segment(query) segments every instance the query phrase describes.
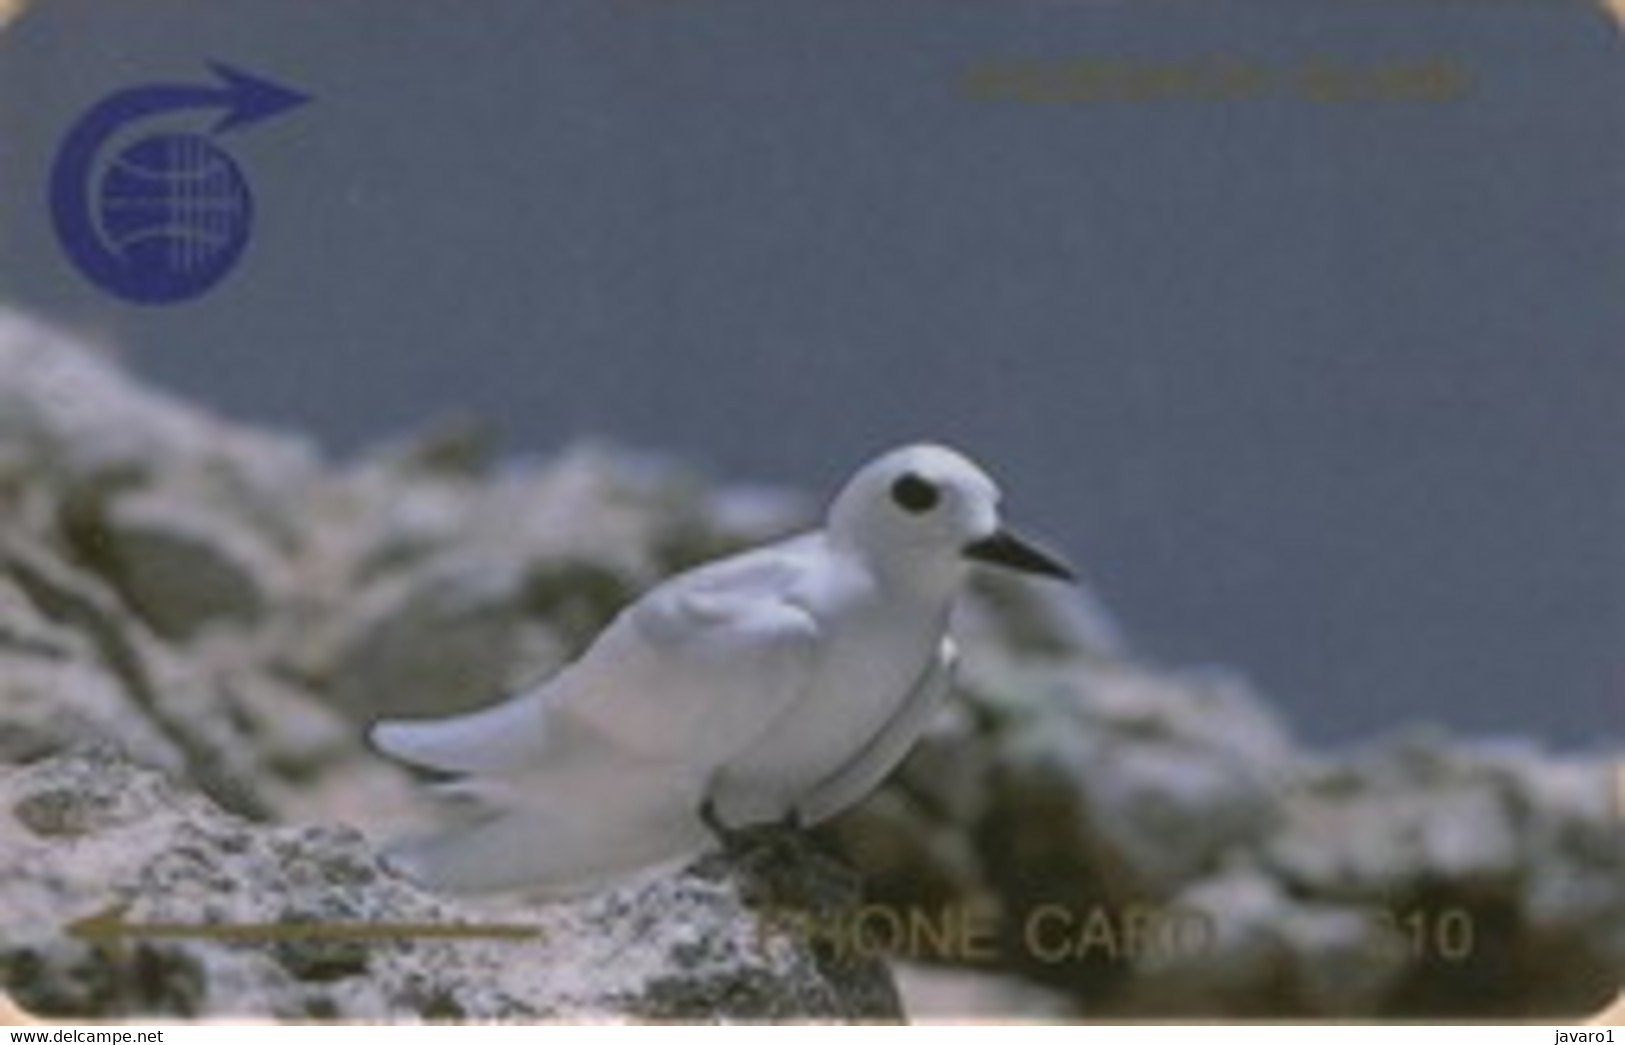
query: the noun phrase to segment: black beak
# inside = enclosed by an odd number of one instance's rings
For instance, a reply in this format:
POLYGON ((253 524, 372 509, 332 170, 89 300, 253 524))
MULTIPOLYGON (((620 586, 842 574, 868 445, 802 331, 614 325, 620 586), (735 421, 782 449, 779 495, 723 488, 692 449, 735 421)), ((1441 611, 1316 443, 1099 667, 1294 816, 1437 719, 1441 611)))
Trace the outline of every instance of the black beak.
POLYGON ((1070 581, 1076 581, 1076 575, 1072 569, 1057 558, 1035 547, 1005 530, 1000 530, 991 535, 964 546, 963 553, 967 558, 1024 572, 1070 581))

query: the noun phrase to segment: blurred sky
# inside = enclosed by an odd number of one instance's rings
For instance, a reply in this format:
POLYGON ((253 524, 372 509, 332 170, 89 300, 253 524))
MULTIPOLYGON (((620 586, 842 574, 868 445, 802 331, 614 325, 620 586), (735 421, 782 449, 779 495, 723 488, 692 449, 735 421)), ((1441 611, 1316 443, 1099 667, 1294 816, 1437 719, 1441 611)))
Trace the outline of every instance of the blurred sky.
POLYGON ((0 299, 127 344, 136 369, 234 416, 313 431, 341 451, 461 408, 494 417, 511 451, 544 453, 579 435, 603 435, 699 461, 720 474, 827 489, 876 449, 923 435, 959 444, 1002 477, 1010 513, 1080 562, 1143 650, 1174 663, 1239 666, 1311 737, 1347 741, 1426 719, 1481 733, 1532 733, 1563 742, 1625 728, 1625 563, 1619 454, 1625 438, 1625 68, 1619 31, 1583 0, 915 0, 904 2, 409 0, 44 0, 0 38, 0 299), (43 201, 51 154, 71 121, 108 92, 142 82, 203 80, 203 59, 217 57, 315 94, 317 104, 223 141, 250 175, 259 221, 244 264, 207 298, 146 309, 109 299, 71 269, 52 237, 43 201), (966 87, 970 70, 1180 66, 1250 64, 1266 81, 1253 98, 1103 101, 977 99, 966 87), (1304 89, 1317 68, 1362 91, 1385 69, 1433 65, 1463 75, 1457 100, 1322 100, 1304 89))

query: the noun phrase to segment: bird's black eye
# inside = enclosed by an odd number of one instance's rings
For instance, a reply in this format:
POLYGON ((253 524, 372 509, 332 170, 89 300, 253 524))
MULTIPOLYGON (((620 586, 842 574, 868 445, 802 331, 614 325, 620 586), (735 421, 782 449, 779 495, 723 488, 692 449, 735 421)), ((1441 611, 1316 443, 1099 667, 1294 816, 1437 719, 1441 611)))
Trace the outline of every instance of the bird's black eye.
POLYGON ((891 493, 894 502, 903 509, 914 514, 919 514, 929 511, 937 505, 940 499, 940 492, 934 484, 913 473, 905 473, 892 484, 891 493))

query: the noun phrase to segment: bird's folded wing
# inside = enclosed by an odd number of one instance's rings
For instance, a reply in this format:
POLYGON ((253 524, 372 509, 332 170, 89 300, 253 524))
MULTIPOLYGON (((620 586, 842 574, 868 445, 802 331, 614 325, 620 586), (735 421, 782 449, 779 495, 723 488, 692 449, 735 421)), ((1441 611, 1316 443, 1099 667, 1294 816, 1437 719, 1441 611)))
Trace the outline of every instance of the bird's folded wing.
POLYGON ((754 739, 804 691, 819 638, 816 621, 782 594, 792 573, 778 559, 748 557, 726 564, 731 568, 702 570, 662 584, 615 619, 581 658, 536 690, 478 712, 441 719, 384 721, 371 730, 371 741, 386 754, 432 769, 488 775, 521 773, 541 763, 590 757, 667 762, 710 769, 754 739))
POLYGON ((545 737, 541 691, 533 691, 473 713, 437 719, 383 721, 373 726, 368 736, 375 747, 389 755, 423 767, 452 772, 495 773, 511 771, 535 759, 542 750, 545 737))
POLYGON ((454 784, 449 792, 485 808, 481 819, 394 850, 393 861, 419 880, 439 888, 473 891, 526 887, 564 896, 661 862, 692 856, 711 841, 698 813, 708 782, 718 765, 754 741, 806 688, 819 639, 814 618, 774 591, 675 586, 646 598, 611 624, 585 656, 536 695, 535 715, 516 703, 438 724, 385 724, 377 738, 382 747, 437 766, 469 769, 490 774, 454 784), (518 741, 503 733, 509 727, 525 732, 518 741))
POLYGON ((937 653, 925 668, 906 700, 882 729, 847 762, 818 785, 797 806, 805 823, 814 824, 827 819, 855 804, 873 791, 906 756, 934 712, 940 707, 950 688, 957 659, 957 648, 951 638, 944 637, 937 653))
POLYGON ((746 748, 808 688, 820 642, 819 626, 811 615, 776 591, 717 586, 675 585, 651 594, 622 617, 579 665, 568 702, 570 715, 601 735, 651 759, 677 762, 711 771, 746 748))

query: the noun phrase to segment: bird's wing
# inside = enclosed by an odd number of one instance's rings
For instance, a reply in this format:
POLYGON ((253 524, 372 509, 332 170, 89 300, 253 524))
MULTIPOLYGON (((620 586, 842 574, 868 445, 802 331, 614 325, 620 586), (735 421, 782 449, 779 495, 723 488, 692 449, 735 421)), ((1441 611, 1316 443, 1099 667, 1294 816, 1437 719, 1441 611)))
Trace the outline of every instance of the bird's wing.
POLYGON ((806 689, 820 640, 816 620, 789 597, 794 568, 766 557, 678 578, 654 590, 615 619, 584 656, 539 691, 485 712, 436 723, 385 723, 374 734, 379 746, 421 763, 487 774, 454 784, 455 792, 486 808, 485 818, 396 849, 391 858, 416 878, 434 887, 467 891, 530 887, 560 895, 574 894, 659 863, 695 855, 711 840, 697 814, 707 785, 716 768, 749 745, 806 689))
POLYGON ((421 767, 453 772, 496 773, 513 770, 532 760, 542 751, 545 738, 542 691, 530 691, 491 707, 467 714, 436 719, 388 720, 373 725, 368 736, 374 746, 386 754, 421 767))
POLYGON ((904 758, 950 689, 958 657, 956 644, 945 635, 934 658, 929 662, 901 707, 877 734, 851 759, 817 785, 797 806, 802 819, 809 824, 821 822, 857 803, 875 789, 904 758))
POLYGON ((416 765, 451 772, 489 774, 521 772, 562 747, 580 747, 602 732, 609 741, 625 741, 634 751, 691 759, 696 752, 686 744, 698 734, 715 746, 736 733, 753 736, 792 701, 805 682, 818 634, 815 620, 787 598, 800 568, 795 542, 724 560, 673 578, 656 587, 617 617, 580 659, 537 688, 487 709, 447 718, 383 721, 371 728, 370 739, 382 752, 416 765), (706 730, 697 719, 712 718, 729 729, 706 730))
POLYGON ((746 555, 678 578, 657 588, 625 612, 578 665, 559 709, 645 758, 718 767, 748 746, 807 689, 821 642, 819 622, 794 599, 801 564, 771 555, 746 555))

